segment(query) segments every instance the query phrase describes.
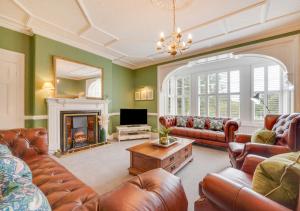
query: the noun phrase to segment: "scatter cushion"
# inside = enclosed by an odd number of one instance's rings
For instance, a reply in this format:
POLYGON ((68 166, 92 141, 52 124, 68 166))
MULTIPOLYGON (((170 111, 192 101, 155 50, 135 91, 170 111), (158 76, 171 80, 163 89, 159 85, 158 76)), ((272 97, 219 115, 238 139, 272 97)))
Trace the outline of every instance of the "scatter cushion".
POLYGON ((223 120, 221 119, 210 119, 209 128, 210 130, 221 131, 223 130, 223 120))
POLYGON ((29 179, 31 182, 32 178, 32 174, 27 164, 22 160, 14 156, 10 155, 6 155, 4 156, 0 156, 0 173, 11 179, 14 177, 23 177, 29 179))
POLYGON ((43 193, 29 180, 26 178, 20 177, 16 177, 11 180, 4 176, 0 174, 1 186, 1 197, 0 210, 14 211, 18 210, 23 211, 27 210, 42 211, 50 211, 51 208, 47 199, 43 193))
POLYGON ((281 204, 294 210, 298 202, 300 169, 300 152, 292 152, 294 153, 289 153, 277 155, 267 159, 258 165, 255 171, 252 184, 253 190, 281 204))
POLYGON ((251 137, 251 142, 253 143, 257 143, 273 145, 275 143, 276 139, 276 135, 275 131, 268 130, 264 129, 263 129, 255 132, 251 137))
POLYGON ((206 120, 205 118, 194 118, 193 121, 193 127, 196 129, 204 129, 205 128, 205 124, 206 120))
POLYGON ((0 144, 0 156, 7 155, 11 155, 11 151, 9 149, 6 145, 0 144))
POLYGON ((185 117, 176 117, 176 126, 179 127, 186 127, 187 122, 187 118, 185 117))
POLYGON ((291 113, 293 114, 288 114, 282 115, 278 118, 276 122, 273 126, 272 130, 278 135, 281 135, 288 131, 289 128, 291 124, 292 120, 300 115, 299 113, 291 113))

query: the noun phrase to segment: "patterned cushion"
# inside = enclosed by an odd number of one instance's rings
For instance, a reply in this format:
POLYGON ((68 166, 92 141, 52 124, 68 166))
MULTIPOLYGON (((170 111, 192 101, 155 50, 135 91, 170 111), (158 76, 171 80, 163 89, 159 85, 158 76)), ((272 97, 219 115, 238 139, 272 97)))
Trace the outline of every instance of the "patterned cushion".
POLYGON ((187 118, 185 117, 176 117, 176 126, 179 127, 186 127, 187 122, 187 118))
POLYGON ((32 178, 32 174, 27 164, 22 160, 18 158, 11 155, 7 155, 5 156, 0 156, 0 173, 11 179, 13 179, 13 177, 23 177, 29 179, 31 182, 32 178))
POLYGON ((206 120, 205 118, 194 118, 193 121, 193 127, 197 129, 204 129, 205 128, 205 124, 206 120))
POLYGON ((290 126, 292 120, 296 117, 300 115, 299 113, 296 113, 287 115, 281 115, 277 120, 276 122, 273 126, 272 130, 278 135, 282 135, 286 132, 287 132, 290 126))
POLYGON ((210 119, 209 129, 211 130, 222 131, 223 129, 223 120, 221 119, 210 119))
POLYGON ((0 210, 11 211, 18 210, 23 211, 27 210, 44 211, 50 211, 51 208, 46 197, 32 182, 25 178, 20 177, 16 177, 12 180, 2 174, 0 175, 1 187, 1 193, 2 193, 1 197, 0 210))
POLYGON ((6 145, 0 144, 0 156, 5 155, 11 155, 11 151, 9 149, 6 145))

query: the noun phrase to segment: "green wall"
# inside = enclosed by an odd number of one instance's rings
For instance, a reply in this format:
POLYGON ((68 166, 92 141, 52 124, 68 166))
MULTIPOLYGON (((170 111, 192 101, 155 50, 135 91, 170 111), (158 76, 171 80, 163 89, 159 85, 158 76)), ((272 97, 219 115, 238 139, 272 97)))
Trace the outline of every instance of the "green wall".
MULTIPOLYGON (((112 64, 112 80, 112 89, 113 89, 111 106, 112 108, 112 113, 118 113, 120 110, 120 108, 134 108, 134 101, 133 97, 134 89, 134 71, 115 64, 112 64)), ((115 132, 115 127, 120 124, 119 123, 119 115, 111 115, 110 120, 111 128, 109 132, 115 132)))
MULTIPOLYGON (((119 107, 134 107, 133 100, 133 70, 113 64, 111 60, 105 58, 71 46, 37 35, 30 36, 1 27, 0 28, 0 48, 22 53, 25 55, 25 116, 43 115, 47 115, 47 108, 45 98, 47 94, 42 90, 42 86, 45 81, 54 82, 54 77, 53 56, 58 56, 95 66, 103 68, 104 92, 104 96, 111 100, 111 104, 109 106, 109 112, 118 112, 119 107)), ((25 120, 25 127, 47 127, 47 120, 25 120)), ((118 123, 118 117, 114 117, 110 124, 110 132, 118 123)))

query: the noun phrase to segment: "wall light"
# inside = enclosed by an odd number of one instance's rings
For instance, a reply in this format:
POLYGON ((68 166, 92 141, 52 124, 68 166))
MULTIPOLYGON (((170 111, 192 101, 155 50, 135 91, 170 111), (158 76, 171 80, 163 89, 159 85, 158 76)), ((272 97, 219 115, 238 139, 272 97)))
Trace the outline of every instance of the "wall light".
POLYGON ((47 91, 47 97, 51 97, 51 91, 55 89, 52 83, 50 82, 44 82, 43 86, 42 87, 43 90, 47 91))

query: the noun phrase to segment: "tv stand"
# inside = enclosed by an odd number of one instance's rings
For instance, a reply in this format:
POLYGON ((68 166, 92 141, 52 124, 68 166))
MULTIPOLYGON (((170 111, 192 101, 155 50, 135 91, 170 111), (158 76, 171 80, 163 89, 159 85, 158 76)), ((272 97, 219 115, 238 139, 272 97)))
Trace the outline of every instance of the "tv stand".
POLYGON ((144 139, 150 139, 151 137, 151 126, 147 125, 123 125, 121 126, 117 126, 117 133, 118 137, 117 138, 119 142, 123 140, 127 140, 144 139))

